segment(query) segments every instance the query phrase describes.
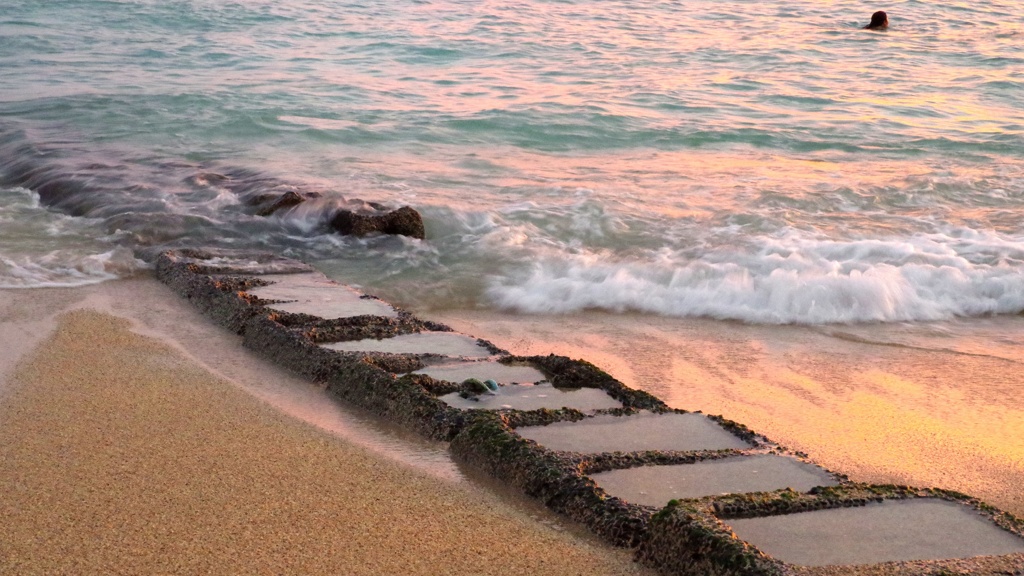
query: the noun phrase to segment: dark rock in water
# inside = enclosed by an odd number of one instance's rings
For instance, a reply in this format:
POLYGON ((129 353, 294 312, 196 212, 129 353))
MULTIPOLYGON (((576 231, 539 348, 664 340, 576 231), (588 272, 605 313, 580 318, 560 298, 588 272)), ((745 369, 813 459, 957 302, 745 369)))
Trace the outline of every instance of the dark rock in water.
POLYGON ((425 230, 421 215, 411 207, 405 206, 389 212, 385 212, 379 208, 374 211, 355 211, 344 209, 339 210, 330 221, 330 228, 343 235, 363 236, 375 232, 408 236, 420 239, 425 239, 425 230))
POLYGON ((219 184, 229 180, 228 176, 222 174, 211 172, 202 172, 186 178, 186 181, 196 186, 205 186, 213 184, 219 184))
POLYGON ((10 152, 16 156, 10 160, 3 158, 2 172, 0 170, 0 182, 4 185, 23 187, 37 192, 41 205, 55 208, 73 216, 86 216, 94 206, 94 202, 101 194, 101 190, 81 179, 77 179, 57 164, 47 164, 36 160, 37 152, 31 147, 26 145, 10 152))
POLYGON ((328 224, 332 230, 344 235, 364 236, 375 232, 393 235, 403 235, 421 239, 425 238, 425 231, 421 215, 409 206, 393 210, 383 204, 355 199, 342 199, 328 190, 321 192, 305 189, 260 172, 244 169, 232 169, 221 173, 204 171, 195 174, 187 180, 194 186, 205 187, 213 185, 224 188, 236 194, 249 213, 261 216, 281 215, 300 205, 304 205, 301 217, 305 219, 315 218, 328 224))
POLYGON ((215 172, 200 172, 186 178, 187 182, 196 187, 216 186, 225 188, 236 194, 244 205, 253 208, 252 213, 261 216, 269 216, 279 211, 296 206, 308 200, 323 197, 320 192, 301 190, 291 184, 257 172, 243 169, 232 169, 223 174, 215 172))
POLYGON ((249 203, 256 208, 256 214, 260 216, 269 216, 283 209, 293 207, 304 202, 309 199, 322 197, 319 193, 313 192, 307 192, 301 193, 294 191, 288 191, 279 195, 274 194, 262 195, 257 196, 250 199, 249 203))

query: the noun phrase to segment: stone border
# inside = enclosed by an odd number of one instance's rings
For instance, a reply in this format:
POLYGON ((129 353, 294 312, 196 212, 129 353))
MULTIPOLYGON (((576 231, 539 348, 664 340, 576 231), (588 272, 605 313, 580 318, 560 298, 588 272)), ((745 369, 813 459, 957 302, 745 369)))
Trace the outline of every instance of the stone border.
POLYGON ((445 325, 423 321, 400 309, 397 318, 361 316, 331 320, 273 310, 246 290, 267 284, 266 275, 316 271, 305 264, 272 255, 223 251, 182 250, 163 253, 156 262, 157 277, 218 323, 243 337, 244 346, 318 383, 338 397, 434 439, 448 441, 453 456, 543 502, 550 509, 583 524, 612 544, 636 548, 636 560, 667 574, 776 576, 933 576, 963 574, 1024 576, 1024 554, 922 562, 895 562, 858 566, 807 567, 790 565, 770 557, 734 536, 722 519, 785 514, 809 510, 860 505, 870 501, 925 497, 941 498, 970 505, 1004 529, 1024 538, 1024 522, 966 495, 944 490, 850 483, 844 475, 829 471, 841 484, 800 493, 789 490, 671 501, 663 510, 629 503, 607 494, 587 474, 635 466, 684 463, 758 453, 780 454, 808 461, 806 454, 786 450, 741 424, 719 416, 707 415, 728 431, 753 445, 750 449, 583 454, 550 450, 515 433, 517 427, 581 420, 598 414, 631 415, 641 411, 689 413, 671 407, 647 392, 629 388, 589 362, 558 356, 513 356, 484 340, 478 340, 503 363, 525 363, 538 369, 558 388, 599 388, 623 404, 622 408, 596 411, 590 415, 574 409, 507 410, 455 409, 438 398, 452 392, 469 391, 466 385, 407 373, 441 357, 437 355, 341 352, 319 346, 324 342, 378 338, 423 331, 453 331, 445 325), (231 259, 256 269, 230 265, 231 259))

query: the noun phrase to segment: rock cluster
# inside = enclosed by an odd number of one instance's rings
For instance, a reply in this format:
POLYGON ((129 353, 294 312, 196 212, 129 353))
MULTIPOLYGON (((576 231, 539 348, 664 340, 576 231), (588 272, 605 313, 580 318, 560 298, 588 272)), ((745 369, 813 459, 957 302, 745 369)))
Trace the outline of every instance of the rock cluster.
POLYGON ((201 187, 213 185, 233 191, 254 215, 266 217, 284 214, 303 204, 316 204, 316 209, 324 212, 324 220, 329 228, 340 235, 364 236, 372 234, 401 235, 419 239, 425 239, 425 229, 422 217, 416 210, 408 206, 392 209, 380 203, 350 200, 341 205, 331 202, 317 202, 325 199, 325 195, 317 191, 301 189, 272 177, 251 170, 235 169, 225 173, 203 172, 194 175, 188 179, 193 185, 201 187))
POLYGON ((406 206, 390 211, 378 207, 368 211, 338 210, 330 220, 330 227, 339 234, 346 235, 363 236, 373 233, 377 233, 408 236, 419 239, 425 238, 425 229, 421 215, 410 207, 406 206))

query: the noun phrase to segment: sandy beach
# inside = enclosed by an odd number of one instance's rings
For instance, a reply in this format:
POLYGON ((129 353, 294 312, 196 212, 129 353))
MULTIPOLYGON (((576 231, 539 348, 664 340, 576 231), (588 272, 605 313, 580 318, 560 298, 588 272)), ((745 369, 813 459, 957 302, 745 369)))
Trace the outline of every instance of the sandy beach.
MULTIPOLYGON (((222 331, 220 340, 198 337, 218 334, 219 328, 193 324, 202 318, 155 280, 143 277, 80 288, 0 292, 0 462, 0 574, 642 574, 628 552, 608 547, 471 483, 446 479, 446 464, 415 467, 330 431, 330 426, 292 416, 224 377, 245 362, 250 375, 265 372, 264 380, 283 376, 236 351, 224 352, 225 366, 216 367, 219 351, 238 347, 232 336, 222 331)), ((291 401, 297 411, 316 412, 307 403, 291 401)))

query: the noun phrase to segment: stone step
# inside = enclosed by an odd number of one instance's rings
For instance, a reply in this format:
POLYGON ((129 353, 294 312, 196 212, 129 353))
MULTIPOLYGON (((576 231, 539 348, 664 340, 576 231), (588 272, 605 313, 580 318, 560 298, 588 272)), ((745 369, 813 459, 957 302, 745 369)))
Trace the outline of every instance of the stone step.
POLYGON ((556 388, 550 384, 539 384, 535 385, 511 385, 501 386, 496 392, 482 394, 465 399, 458 393, 447 394, 439 398, 448 405, 462 409, 477 409, 494 410, 509 409, 526 410, 570 408, 586 412, 602 409, 621 408, 622 404, 612 398, 604 391, 596 388, 562 389, 556 388))
POLYGON ((627 416, 601 415, 574 422, 558 422, 544 426, 532 426, 517 428, 516 432, 521 436, 534 441, 551 450, 587 453, 649 451, 653 450, 672 451, 689 451, 752 448, 751 444, 734 435, 714 421, 703 415, 691 413, 687 414, 671 413, 659 414, 641 413, 627 416))
POLYGON ((674 465, 650 465, 590 474, 591 478, 610 495, 634 503, 662 508, 672 499, 696 498, 726 494, 773 491, 785 488, 805 492, 816 486, 833 486, 839 483, 834 476, 818 466, 789 457, 769 454, 757 454, 674 465))
POLYGON ((934 498, 913 498, 905 500, 889 500, 854 508, 838 508, 773 516, 724 520, 740 539, 758 547, 761 551, 785 563, 803 566, 866 565, 895 561, 936 560, 1024 553, 1024 539, 998 527, 970 506, 934 498))
POLYGON ((278 300, 283 302, 266 305, 271 309, 289 313, 306 314, 326 319, 334 319, 368 315, 388 317, 397 317, 398 313, 392 306, 380 300, 365 297, 356 290, 331 280, 319 272, 314 273, 286 274, 262 276, 261 280, 270 281, 271 285, 252 288, 246 291, 251 294, 265 300, 278 300))
POLYGON ((350 352, 378 352, 398 354, 434 354, 442 356, 473 358, 486 358, 492 356, 491 351, 479 343, 477 339, 461 334, 446 332, 422 332, 418 333, 400 335, 389 338, 327 343, 320 346, 329 349, 350 352))
POLYGON ((500 384, 527 383, 531 384, 540 382, 546 379, 545 375, 533 367, 518 365, 508 365, 493 361, 479 361, 477 362, 458 362, 433 365, 413 372, 415 374, 425 374, 435 379, 458 383, 473 378, 481 381, 492 380, 500 384))

